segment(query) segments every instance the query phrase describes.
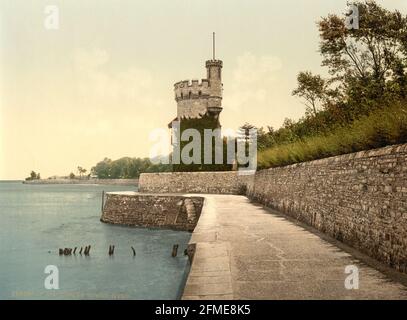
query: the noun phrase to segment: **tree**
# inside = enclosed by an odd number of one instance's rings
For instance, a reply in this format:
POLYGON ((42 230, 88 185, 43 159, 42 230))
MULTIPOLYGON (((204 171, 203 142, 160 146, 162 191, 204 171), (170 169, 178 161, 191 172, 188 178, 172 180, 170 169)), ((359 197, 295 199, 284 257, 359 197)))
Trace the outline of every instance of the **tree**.
POLYGON ((237 129, 237 141, 244 141, 244 146, 246 155, 248 154, 249 148, 249 147, 254 139, 255 139, 255 134, 254 136, 253 130, 258 130, 255 126, 248 123, 246 123, 237 129))
POLYGON ((77 169, 81 180, 83 174, 85 174, 87 170, 80 166, 77 167, 77 169))
POLYGON ((91 170, 91 174, 96 176, 100 179, 125 179, 138 178, 141 172, 166 172, 171 171, 171 165, 159 164, 156 165, 151 163, 151 161, 147 158, 136 158, 124 157, 113 161, 107 158, 97 163, 91 170))
POLYGON ((339 82, 337 86, 351 107, 365 106, 370 107, 385 101, 394 95, 398 95, 400 91, 405 92, 407 58, 407 18, 398 11, 390 11, 383 8, 374 1, 367 0, 351 2, 359 8, 359 29, 346 29, 344 18, 332 14, 318 22, 321 40, 320 51, 323 57, 323 66, 327 66, 334 81, 339 82))
POLYGON ((33 180, 37 180, 41 179, 40 173, 36 173, 35 171, 31 171, 30 176, 25 179, 26 180, 28 181, 33 180))
POLYGON ((267 148, 269 148, 276 144, 276 132, 272 126, 267 126, 267 133, 262 127, 258 130, 257 137, 257 142, 258 150, 263 150, 267 148))
POLYGON ((96 164, 91 170, 92 174, 97 176, 100 179, 105 179, 110 178, 110 168, 112 161, 112 160, 108 158, 104 158, 104 159, 96 164))
POLYGON ((320 75, 314 75, 308 71, 306 72, 300 72, 297 77, 298 87, 292 91, 292 95, 297 96, 305 100, 305 104, 309 113, 317 114, 317 106, 322 102, 326 95, 326 82, 320 75))
POLYGON ((238 139, 244 139, 246 144, 250 142, 249 141, 251 137, 251 130, 257 129, 255 126, 248 123, 245 123, 245 124, 238 128, 238 139))
POLYGON ((71 179, 75 179, 75 175, 72 171, 69 175, 70 180, 71 179))
POLYGON ((33 180, 37 179, 37 173, 36 175, 35 171, 31 171, 30 176, 31 180, 33 180))

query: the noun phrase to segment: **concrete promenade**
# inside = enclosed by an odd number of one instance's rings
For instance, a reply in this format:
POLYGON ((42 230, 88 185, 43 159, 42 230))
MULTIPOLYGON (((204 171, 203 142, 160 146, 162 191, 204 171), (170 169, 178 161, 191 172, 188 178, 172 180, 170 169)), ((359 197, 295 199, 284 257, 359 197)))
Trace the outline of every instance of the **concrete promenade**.
POLYGON ((204 195, 205 201, 201 216, 192 236, 191 243, 196 243, 196 251, 182 298, 187 299, 407 299, 407 275, 403 275, 316 231, 276 212, 251 203, 245 196, 223 195, 204 195), (347 276, 344 268, 349 265, 356 265, 359 270, 359 290, 347 290, 344 283, 347 276))

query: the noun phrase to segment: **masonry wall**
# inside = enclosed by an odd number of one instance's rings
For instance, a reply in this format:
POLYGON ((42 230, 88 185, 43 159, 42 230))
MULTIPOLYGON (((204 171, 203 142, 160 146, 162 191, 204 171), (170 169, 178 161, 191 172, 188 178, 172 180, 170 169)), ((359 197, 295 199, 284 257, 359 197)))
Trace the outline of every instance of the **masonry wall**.
POLYGON ((297 219, 315 227, 325 233, 373 257, 386 263, 400 271, 407 272, 407 144, 328 158, 279 168, 274 168, 257 172, 253 181, 247 185, 247 193, 248 197, 265 205, 283 212, 297 219))
POLYGON ((102 214, 101 221, 107 223, 134 226, 171 229, 187 231, 193 231, 199 219, 203 203, 203 197, 194 197, 175 195, 153 195, 136 193, 130 194, 107 193, 106 196, 102 214))
POLYGON ((140 175, 139 184, 139 191, 142 192, 167 193, 197 193, 220 194, 246 194, 246 186, 253 176, 239 175, 237 171, 229 171, 227 172, 185 172, 163 173, 144 173, 140 175))
MULTIPOLYGON (((249 198, 266 206, 271 207, 310 225, 331 236, 403 272, 407 272, 407 144, 404 144, 323 159, 284 167, 261 170, 253 176, 241 176, 236 172, 191 172, 148 174, 141 174, 138 189, 142 192, 167 193, 201 193, 246 194, 249 198)), ((167 206, 163 205, 152 209, 154 201, 144 201, 143 209, 152 214, 159 224, 164 225, 174 218, 174 214, 167 220, 163 217, 167 206)), ((155 224, 146 216, 141 224, 155 224)))

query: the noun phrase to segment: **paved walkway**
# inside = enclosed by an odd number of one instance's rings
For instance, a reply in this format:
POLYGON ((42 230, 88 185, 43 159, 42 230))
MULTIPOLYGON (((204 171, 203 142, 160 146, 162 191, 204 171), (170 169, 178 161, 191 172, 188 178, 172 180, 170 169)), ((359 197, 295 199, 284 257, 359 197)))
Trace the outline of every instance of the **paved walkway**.
POLYGON ((407 289, 402 283, 407 283, 407 277, 380 265, 368 266, 364 261, 371 264, 373 260, 310 229, 295 221, 251 203, 246 197, 225 195, 205 195, 205 204, 198 224, 192 236, 191 243, 197 243, 196 251, 182 299, 407 299, 407 289), (346 265, 356 265, 359 270, 359 290, 345 290, 345 269, 346 265), (384 272, 377 271, 377 267, 384 272))

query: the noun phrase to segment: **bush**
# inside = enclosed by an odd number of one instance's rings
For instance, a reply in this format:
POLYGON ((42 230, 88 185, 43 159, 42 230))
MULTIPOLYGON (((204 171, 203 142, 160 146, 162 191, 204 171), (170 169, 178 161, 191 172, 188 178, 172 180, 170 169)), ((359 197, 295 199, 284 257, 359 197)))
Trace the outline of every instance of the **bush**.
POLYGON ((382 147, 388 145, 407 142, 407 103, 397 103, 391 107, 375 110, 369 115, 356 120, 351 125, 339 127, 329 133, 303 138, 302 140, 292 143, 280 145, 258 152, 258 168, 261 169, 288 165, 300 162, 309 161, 337 155, 355 152, 369 149, 382 147))

